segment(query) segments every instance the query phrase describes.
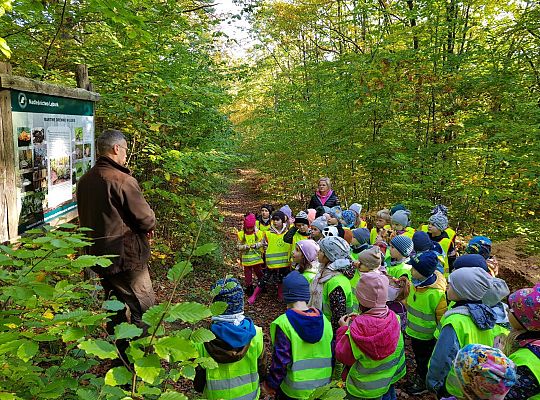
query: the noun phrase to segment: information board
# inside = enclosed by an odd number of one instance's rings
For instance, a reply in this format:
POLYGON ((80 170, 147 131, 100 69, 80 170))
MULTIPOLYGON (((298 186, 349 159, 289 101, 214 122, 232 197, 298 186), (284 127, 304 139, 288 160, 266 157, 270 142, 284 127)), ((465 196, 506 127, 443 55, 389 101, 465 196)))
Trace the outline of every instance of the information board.
POLYGON ((75 192, 77 180, 95 163, 94 124, 94 102, 11 90, 11 104, 16 163, 18 167, 18 191, 17 204, 19 215, 18 230, 20 234, 29 229, 51 221, 67 213, 76 209, 75 192))

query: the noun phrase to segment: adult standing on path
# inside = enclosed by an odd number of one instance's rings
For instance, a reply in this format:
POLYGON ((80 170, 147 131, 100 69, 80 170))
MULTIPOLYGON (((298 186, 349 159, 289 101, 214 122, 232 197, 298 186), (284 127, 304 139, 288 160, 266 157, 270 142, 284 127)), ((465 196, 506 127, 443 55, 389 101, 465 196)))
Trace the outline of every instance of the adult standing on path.
MULTIPOLYGON (((129 308, 132 323, 146 330, 142 318, 143 313, 155 303, 155 297, 147 265, 150 255, 149 237, 151 237, 156 221, 154 212, 144 198, 136 179, 131 176, 129 168, 125 167, 127 156, 127 142, 121 131, 111 129, 103 132, 96 141, 99 157, 95 164, 80 180, 77 186, 77 200, 80 225, 92 229, 90 235, 94 240, 87 252, 92 255, 116 255, 107 269, 96 266, 92 268, 100 276, 105 293, 106 299, 115 296, 129 308)), ((114 326, 127 320, 126 309, 119 311, 107 325, 108 333, 114 333, 114 326)))
POLYGON ((316 209, 319 207, 325 206, 330 208, 340 205, 337 195, 332 191, 330 179, 326 177, 319 178, 318 189, 312 197, 307 208, 316 209))

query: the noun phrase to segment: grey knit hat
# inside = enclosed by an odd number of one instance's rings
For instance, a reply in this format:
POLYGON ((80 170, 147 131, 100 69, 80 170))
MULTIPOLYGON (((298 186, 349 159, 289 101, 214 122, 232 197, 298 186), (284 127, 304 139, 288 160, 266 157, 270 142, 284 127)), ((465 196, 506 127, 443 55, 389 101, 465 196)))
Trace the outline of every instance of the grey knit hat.
POLYGON ((338 236, 329 236, 322 239, 319 243, 320 250, 324 253, 327 258, 332 262, 336 261, 338 259, 345 259, 349 258, 350 251, 350 247, 348 243, 342 238, 338 236))
POLYGON ((487 272, 480 268, 475 267, 473 268, 462 268, 454 271, 449 275, 448 280, 458 297, 462 300, 481 301, 488 292, 493 289, 493 278, 487 272))
POLYGON ((374 246, 370 248, 363 251, 358 254, 358 261, 369 269, 372 270, 376 269, 381 266, 381 256, 382 254, 378 246, 374 246))
POLYGON ((441 231, 447 230, 448 226, 448 219, 446 215, 441 212, 439 212, 429 217, 429 222, 434 226, 441 231))
POLYGON ((349 205, 349 210, 350 210, 356 213, 356 214, 358 217, 361 213, 362 209, 362 205, 358 203, 353 203, 350 207, 349 205))
POLYGON ((328 224, 327 223, 326 217, 322 216, 321 216, 317 218, 311 223, 312 228, 313 227, 315 227, 317 228, 322 232, 324 228, 326 228, 328 224))
POLYGON ((407 228, 410 224, 410 214, 411 214, 409 210, 397 210, 391 217, 391 221, 395 223, 399 224, 407 228))

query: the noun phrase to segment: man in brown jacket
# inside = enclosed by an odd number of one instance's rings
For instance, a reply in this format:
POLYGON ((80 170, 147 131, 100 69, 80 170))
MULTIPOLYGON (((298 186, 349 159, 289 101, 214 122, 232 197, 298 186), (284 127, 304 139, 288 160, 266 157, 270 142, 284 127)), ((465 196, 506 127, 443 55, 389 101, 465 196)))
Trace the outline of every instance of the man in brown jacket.
MULTIPOLYGON (((129 169, 125 167, 128 146, 124 136, 119 130, 105 130, 97 140, 98 152, 100 156, 93 167, 81 178, 77 186, 77 199, 80 225, 93 229, 89 234, 93 239, 93 245, 88 249, 88 253, 94 255, 117 255, 110 260, 114 263, 105 269, 98 266, 91 268, 100 276, 105 292, 106 298, 113 296, 126 304, 129 309, 132 323, 146 330, 146 326, 142 321, 142 314, 154 304, 155 297, 147 265, 150 255, 149 237, 151 237, 156 221, 154 212, 144 198, 136 179, 131 176, 129 169)), ((125 308, 118 313, 106 327, 110 334, 114 333, 114 326, 127 320, 125 308)))

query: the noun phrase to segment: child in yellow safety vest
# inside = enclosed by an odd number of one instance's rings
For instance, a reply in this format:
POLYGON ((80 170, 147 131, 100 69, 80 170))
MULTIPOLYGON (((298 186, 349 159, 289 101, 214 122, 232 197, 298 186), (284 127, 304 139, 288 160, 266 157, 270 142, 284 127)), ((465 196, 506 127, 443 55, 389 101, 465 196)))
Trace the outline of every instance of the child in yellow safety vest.
POLYGON ((443 252, 445 273, 446 276, 453 271, 453 264, 457 256, 454 242, 455 236, 451 239, 446 231, 448 227, 448 219, 446 215, 441 212, 433 215, 429 218, 428 233, 430 239, 438 243, 441 247, 443 252))
POLYGON ((410 256, 413 250, 413 242, 408 236, 402 235, 397 235, 390 242, 390 248, 391 262, 386 268, 387 274, 397 279, 401 278, 402 276, 406 276, 410 281, 411 277, 411 266, 408 264, 410 256))
POLYGON ((377 217, 375 222, 375 226, 371 229, 370 234, 370 244, 375 244, 377 240, 384 240, 382 241, 388 240, 387 236, 385 232, 391 230, 391 221, 390 210, 386 209, 382 209, 377 212, 377 217))
POLYGON ((253 293, 248 299, 249 304, 254 304, 257 297, 266 286, 271 285, 277 285, 278 291, 278 298, 282 300, 281 283, 283 278, 289 271, 290 261, 291 245, 285 242, 283 238, 287 229, 286 223, 287 219, 286 215, 281 211, 275 211, 272 215, 272 227, 265 233, 264 240, 264 244, 266 248, 265 259, 266 257, 266 268, 253 293))
POLYGON ((507 334, 508 330, 496 323, 496 317, 489 306, 482 303, 482 299, 493 289, 494 278, 480 267, 458 269, 449 274, 447 290, 447 300, 456 302, 454 306, 444 314, 440 322, 440 330, 435 330, 435 337, 437 341, 430 360, 426 383, 428 390, 442 395, 445 391, 459 398, 463 395, 456 381, 456 377, 453 367, 453 361, 458 351, 468 344, 483 344, 487 346, 495 346, 501 342, 507 334))
POLYGON ((301 240, 296 243, 292 255, 293 266, 300 274, 304 276, 309 283, 311 283, 316 274, 319 272, 319 265, 318 256, 319 246, 313 239, 306 239, 305 240, 301 240))
POLYGON ((437 325, 447 310, 447 304, 445 295, 446 287, 446 281, 444 277, 436 268, 439 263, 437 256, 434 252, 428 251, 410 258, 412 282, 409 286, 408 295, 406 299, 407 307, 407 323, 406 332, 411 339, 411 343, 416 363, 416 375, 405 390, 412 395, 419 395, 427 392, 425 382, 428 369, 428 363, 436 343, 435 334, 437 325))
POLYGON ((273 211, 273 207, 269 204, 263 204, 260 209, 260 214, 257 218, 256 228, 261 231, 267 231, 270 229, 271 223, 271 215, 273 211))
POLYGON ((273 348, 272 361, 267 379, 262 386, 264 392, 272 395, 276 399, 307 399, 315 389, 330 383, 333 369, 333 354, 332 347, 333 333, 330 323, 320 310, 307 306, 310 296, 309 285, 306 279, 297 271, 292 271, 283 279, 283 291, 284 299, 287 304, 287 311, 271 323, 270 330, 273 348))
POLYGON ((346 378, 346 389, 349 399, 371 399, 392 400, 396 399, 394 384, 406 374, 404 343, 398 316, 386 306, 389 284, 388 277, 377 271, 373 271, 362 274, 355 293, 359 303, 360 315, 344 315, 339 322, 340 326, 336 335, 336 359, 347 367, 343 374, 346 378))
MULTIPOLYGON (((294 225, 286 232, 283 238, 285 243, 291 244, 291 250, 295 248, 297 242, 304 239, 308 239, 310 235, 309 227, 308 214, 304 211, 300 211, 295 217, 294 221, 294 225)), ((291 261, 292 259, 292 251, 291 253, 291 261)))
POLYGON ((347 209, 354 212, 355 213, 355 217, 354 228, 367 228, 367 224, 365 220, 361 217, 362 205, 358 203, 354 203, 347 209))
POLYGON ((331 321, 334 331, 337 330, 339 320, 342 316, 352 312, 354 305, 353 293, 351 289, 350 279, 354 274, 354 269, 349 256, 350 248, 349 244, 342 238, 338 236, 329 236, 322 239, 319 243, 318 259, 320 264, 320 270, 313 280, 310 287, 311 295, 309 306, 322 310, 325 316, 331 321))
POLYGON ((323 235, 322 234, 323 230, 328 226, 327 220, 325 216, 320 216, 315 219, 311 224, 310 234, 310 238, 317 242, 322 239, 323 235))
POLYGON ((509 335, 505 343, 503 350, 516 365, 518 378, 516 383, 510 390, 506 398, 510 400, 527 399, 532 399, 536 400, 540 399, 540 282, 533 287, 521 289, 511 294, 508 298, 508 304, 510 308, 509 317, 512 327, 512 331, 509 335))
POLYGON ((403 210, 401 209, 394 212, 391 216, 391 222, 392 232, 390 235, 390 239, 397 235, 403 235, 407 236, 412 239, 415 229, 410 226, 411 222, 410 218, 411 212, 408 210, 403 210))
POLYGON ((253 293, 254 289, 253 284, 253 274, 254 272, 258 279, 262 278, 263 274, 262 270, 264 265, 263 258, 263 241, 264 235, 262 231, 256 230, 256 218, 254 214, 251 213, 244 216, 243 229, 237 233, 238 241, 237 247, 240 252, 241 262, 244 272, 244 279, 246 287, 246 293, 249 297, 253 293))
POLYGON ((199 365, 196 369, 194 384, 195 390, 203 393, 205 399, 258 399, 260 394, 260 382, 265 376, 266 364, 262 329, 254 324, 250 318, 244 316, 244 294, 240 284, 234 277, 220 280, 211 288, 213 293, 218 291, 213 300, 227 303, 227 307, 221 315, 213 316, 210 329, 216 338, 208 342, 195 344, 200 357, 212 358, 217 364, 217 368, 205 369, 199 365))
MULTIPOLYGON (((463 397, 453 397, 444 398, 441 400, 467 400, 471 399, 476 400, 496 400, 509 399, 509 391, 515 387, 517 377, 514 363, 499 349, 493 347, 477 344, 469 344, 459 351, 454 362, 454 368, 456 372, 457 380, 458 384, 464 395, 463 397)), ((519 397, 519 399, 524 399, 527 397, 519 397)))

